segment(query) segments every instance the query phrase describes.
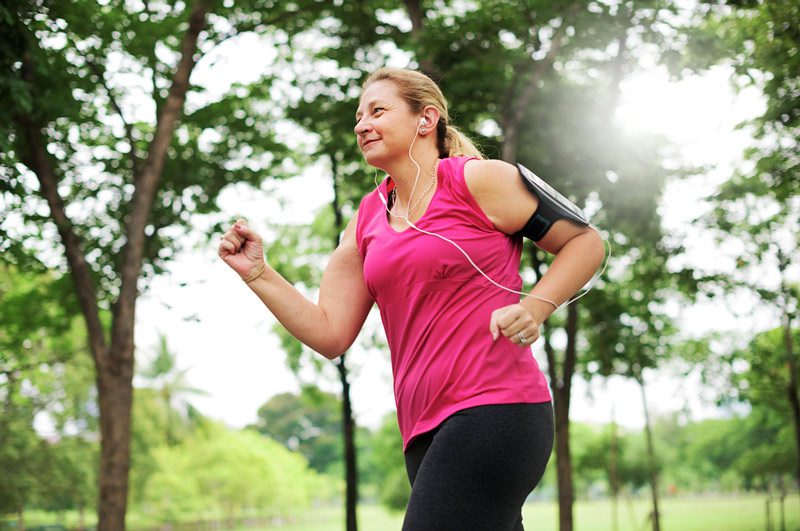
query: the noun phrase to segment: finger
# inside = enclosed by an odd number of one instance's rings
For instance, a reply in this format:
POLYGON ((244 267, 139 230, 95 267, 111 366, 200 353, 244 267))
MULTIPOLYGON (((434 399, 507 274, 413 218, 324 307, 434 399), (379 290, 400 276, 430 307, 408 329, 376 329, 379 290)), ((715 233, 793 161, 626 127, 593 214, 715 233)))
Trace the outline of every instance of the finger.
POLYGON ((232 245, 231 252, 234 253, 238 252, 241 247, 244 243, 244 239, 230 232, 229 232, 221 237, 221 242, 226 242, 232 245))
POLYGON ((523 329, 525 326, 522 315, 515 311, 509 310, 497 321, 501 331, 506 337, 510 337, 514 334, 523 329))
POLYGON ((258 234, 247 226, 243 220, 239 220, 234 226, 234 230, 237 235, 245 239, 250 240, 258 240, 259 238, 258 234))
POLYGON ((521 346, 527 346, 533 344, 539 337, 539 328, 534 326, 525 328, 519 331, 517 337, 521 346), (524 341, 519 338, 520 334, 524 340, 524 341))
POLYGON ((492 312, 490 320, 490 332, 494 340, 498 339, 500 332, 500 326, 498 321, 501 317, 507 310, 507 308, 501 308, 492 312))
POLYGON ((527 344, 528 338, 523 331, 519 331, 509 336, 509 340, 514 343, 520 346, 524 346, 527 344))
POLYGON ((231 242, 226 239, 222 239, 220 243, 219 248, 221 257, 224 253, 225 256, 236 253, 236 246, 231 242))
POLYGON ((225 239, 235 244, 237 249, 241 247, 245 242, 246 238, 232 230, 225 234, 225 239))

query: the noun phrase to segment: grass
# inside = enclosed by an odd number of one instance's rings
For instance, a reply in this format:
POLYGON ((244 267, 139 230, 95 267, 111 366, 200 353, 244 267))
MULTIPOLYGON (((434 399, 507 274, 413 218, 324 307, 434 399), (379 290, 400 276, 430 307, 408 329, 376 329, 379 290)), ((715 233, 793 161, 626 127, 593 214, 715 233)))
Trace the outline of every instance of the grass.
MULTIPOLYGON (((765 505, 766 496, 762 495, 689 497, 683 498, 674 497, 661 500, 661 531, 765 531, 766 510, 765 505)), ((304 514, 295 516, 283 524, 264 527, 237 528, 237 531, 344 531, 344 516, 342 506, 316 506, 304 514)), ((612 506, 609 500, 579 501, 574 506, 575 531, 612 531, 612 506)), ((391 513, 381 506, 370 504, 361 504, 358 509, 359 529, 363 531, 401 531, 403 513, 391 513)), ((619 502, 617 531, 647 531, 651 529, 647 517, 651 506, 647 499, 623 500, 619 502)), ((555 502, 533 502, 523 507, 523 521, 527 531, 558 531, 558 509, 555 502)), ((61 522, 73 530, 78 515, 67 513, 63 514, 31 512, 26 514, 26 522, 29 526, 61 522)), ((786 531, 800 531, 800 496, 795 493, 786 498, 784 508, 786 531)), ((772 506, 773 531, 781 531, 779 505, 775 502, 772 506)), ((139 529, 135 515, 129 515, 128 524, 129 529, 139 529)), ((88 524, 96 521, 93 514, 87 514, 88 524)))
MULTIPOLYGON (((732 497, 666 498, 660 504, 662 531, 765 531, 765 498, 762 494, 732 497)), ((294 522, 276 527, 236 529, 240 531, 344 531, 343 509, 336 507, 319 507, 294 522)), ((575 531, 612 531, 612 506, 609 500, 593 501, 578 501, 574 507, 575 531)), ((361 504, 358 511, 359 528, 368 531, 399 531, 402 526, 403 515, 399 513, 389 513, 381 506, 361 504)), ((558 531, 558 509, 555 502, 536 502, 527 504, 523 507, 523 521, 527 531, 558 531)), ((649 531, 651 527, 647 519, 650 508, 649 500, 621 500, 618 509, 618 531, 649 531)), ((800 498, 795 494, 785 500, 786 531, 800 531, 800 498)), ((781 530, 778 504, 772 504, 772 519, 774 531, 781 530)))

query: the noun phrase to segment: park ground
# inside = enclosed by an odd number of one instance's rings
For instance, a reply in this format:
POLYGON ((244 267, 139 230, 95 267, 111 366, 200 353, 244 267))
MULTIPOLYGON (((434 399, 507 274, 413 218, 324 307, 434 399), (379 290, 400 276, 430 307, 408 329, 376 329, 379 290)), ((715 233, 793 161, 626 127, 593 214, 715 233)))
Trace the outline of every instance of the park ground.
MULTIPOLYGON (((664 499, 661 505, 661 531, 766 531, 766 496, 749 495, 740 497, 712 497, 672 498, 664 499)), ((574 507, 575 531, 612 531, 612 505, 609 500, 577 501, 574 507)), ((555 502, 532 502, 526 504, 523 510, 523 522, 527 531, 558 531, 558 510, 555 502)), ((642 499, 633 500, 622 499, 618 508, 618 531, 646 531, 652 528, 647 520, 650 505, 648 500, 642 499)), ((402 513, 389 513, 383 506, 363 505, 359 507, 359 528, 368 531, 399 531, 402 526, 402 513)), ((328 508, 313 513, 295 524, 280 527, 288 531, 343 531, 343 514, 340 508, 328 508)), ((796 495, 785 499, 784 508, 786 531, 800 531, 800 497, 796 495)), ((781 531, 779 504, 771 504, 772 515, 772 530, 781 531)), ((273 528, 263 528, 258 531, 266 531, 273 528)))
MULTIPOLYGON (((767 531, 767 495, 673 497, 663 499, 660 506, 662 531, 767 531)), ((238 527, 234 531, 342 531, 344 527, 343 507, 326 505, 316 507, 274 525, 257 527, 238 527)), ((575 530, 580 531, 612 531, 612 505, 610 500, 577 501, 574 507, 575 530)), ((359 529, 366 531, 398 531, 402 528, 403 513, 391 512, 381 505, 361 503, 358 511, 359 529)), ((648 520, 649 500, 622 498, 618 505, 618 531, 646 531, 651 529, 648 520)), ((558 531, 558 510, 555 502, 536 501, 525 504, 523 511, 523 522, 528 531, 558 531)), ((800 495, 795 493, 785 499, 783 509, 784 528, 782 528, 780 504, 776 501, 770 504, 772 531, 800 531, 800 495)), ((58 523, 73 530, 78 519, 76 514, 67 513, 57 516, 51 513, 32 512, 26 515, 26 523, 29 527, 58 523)), ((133 531, 158 528, 137 526, 137 515, 131 513, 127 526, 133 531)), ((168 527, 160 529, 190 529, 195 527, 168 527)))

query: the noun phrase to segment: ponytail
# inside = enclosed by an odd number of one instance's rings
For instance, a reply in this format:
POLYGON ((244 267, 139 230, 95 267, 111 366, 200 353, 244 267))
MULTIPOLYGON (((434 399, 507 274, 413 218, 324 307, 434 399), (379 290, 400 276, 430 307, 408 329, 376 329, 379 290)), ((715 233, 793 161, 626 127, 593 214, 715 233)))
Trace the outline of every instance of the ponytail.
POLYGON ((484 158, 480 151, 469 138, 455 127, 444 124, 445 131, 444 140, 439 147, 440 157, 472 156, 480 159, 484 158))

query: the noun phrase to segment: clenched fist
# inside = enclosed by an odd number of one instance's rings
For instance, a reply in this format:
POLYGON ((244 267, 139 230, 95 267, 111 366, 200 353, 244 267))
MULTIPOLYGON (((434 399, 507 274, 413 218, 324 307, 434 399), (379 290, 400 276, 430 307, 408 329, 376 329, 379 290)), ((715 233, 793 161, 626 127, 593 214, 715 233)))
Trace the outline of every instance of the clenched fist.
POLYGON ((221 237, 218 250, 218 256, 244 280, 253 280, 265 266, 262 239, 256 232, 250 229, 244 219, 238 219, 225 234, 221 237))
POLYGON ((493 311, 491 315, 490 324, 490 331, 495 341, 501 333, 512 342, 524 347, 533 343, 540 337, 540 325, 524 307, 520 304, 514 304, 493 311))

